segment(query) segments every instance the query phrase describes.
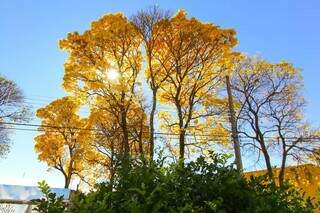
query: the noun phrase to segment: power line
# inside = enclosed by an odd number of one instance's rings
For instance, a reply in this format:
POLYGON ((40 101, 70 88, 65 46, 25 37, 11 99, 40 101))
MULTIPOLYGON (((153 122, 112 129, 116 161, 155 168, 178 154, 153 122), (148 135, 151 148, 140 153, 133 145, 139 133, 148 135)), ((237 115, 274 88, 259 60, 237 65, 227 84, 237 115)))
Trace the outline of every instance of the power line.
MULTIPOLYGON (((103 133, 103 131, 99 129, 93 128, 84 128, 68 126, 62 126, 48 125, 44 125, 27 123, 9 122, 0 122, 0 124, 10 125, 17 126, 37 127, 39 127, 39 129, 33 129, 31 130, 38 131, 48 131, 43 128, 61 129, 76 130, 91 131, 103 133)), ((214 134, 208 134, 206 135, 202 134, 194 135, 190 134, 186 134, 186 136, 190 136, 195 137, 193 136, 214 137, 223 137, 228 138, 225 136, 214 134)), ((163 135, 174 136, 178 136, 180 135, 176 133, 164 132, 154 132, 155 135, 163 135)), ((0 129, 10 128, 10 127, 0 127, 0 129)), ((22 129, 20 130, 24 130, 26 129, 22 129)), ((28 129, 26 130, 30 130, 32 129, 28 129)), ((15 129, 13 128, 11 128, 11 129, 15 129)))
MULTIPOLYGON (((29 101, 25 101, 25 103, 35 107, 36 108, 40 107, 44 107, 49 104, 53 101, 59 98, 56 98, 52 100, 35 99, 31 98, 24 98, 29 101)), ((171 113, 176 113, 174 106, 162 105, 158 105, 157 108, 157 110, 161 110, 170 112, 171 113)), ((229 118, 228 113, 224 113, 219 115, 219 119, 224 122, 224 121, 227 122, 229 118)), ((79 112, 87 114, 90 113, 90 110, 85 110, 80 108, 79 112)))
MULTIPOLYGON (((84 131, 95 132, 99 134, 104 135, 102 130, 94 128, 84 128, 68 126, 64 126, 46 125, 27 123, 9 122, 0 122, 0 124, 18 126, 34 127, 38 127, 38 129, 17 128, 15 127, 0 127, 0 129, 8 129, 26 131, 32 131, 45 132, 43 131, 52 132, 58 132, 60 133, 59 129, 77 130, 81 131, 82 130, 84 131), (51 130, 48 130, 44 128, 50 128, 51 130), (51 129, 57 129, 54 131, 51 129)), ((192 134, 188 133, 184 136, 191 137, 207 137, 226 138, 230 139, 230 136, 226 136, 218 134, 192 134)), ((310 137, 286 137, 286 139, 294 139, 296 140, 302 138, 300 139, 307 140, 319 140, 320 142, 320 137, 318 136, 312 136, 314 137, 308 136, 310 137)), ((172 136, 178 136, 180 135, 176 133, 164 132, 154 132, 155 135, 172 136)), ((255 140, 250 137, 246 136, 240 136, 241 139, 244 139, 255 140)), ((265 136, 265 138, 267 138, 276 140, 280 139, 277 137, 268 136, 270 137, 265 136)))

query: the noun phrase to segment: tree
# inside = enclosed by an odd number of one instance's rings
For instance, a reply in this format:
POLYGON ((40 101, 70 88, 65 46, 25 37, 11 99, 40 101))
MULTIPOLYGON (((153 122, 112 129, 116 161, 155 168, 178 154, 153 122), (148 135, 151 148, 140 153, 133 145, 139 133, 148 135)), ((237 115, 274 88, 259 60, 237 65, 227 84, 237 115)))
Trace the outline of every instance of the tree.
POLYGON ((3 124, 1 124, 0 129, 0 136, 1 140, 0 145, 0 156, 1 158, 5 156, 9 151, 10 145, 10 140, 8 136, 8 132, 6 128, 3 124))
POLYGON ((72 179, 76 176, 80 174, 83 168, 83 156, 90 151, 90 147, 87 144, 87 140, 92 132, 88 130, 86 126, 87 122, 86 119, 82 119, 77 115, 80 106, 79 101, 69 96, 54 101, 45 107, 37 110, 37 117, 42 120, 40 130, 44 132, 35 138, 35 149, 38 154, 39 161, 47 162, 48 166, 58 170, 63 174, 65 183, 64 187, 68 188, 72 179))
POLYGON ((22 90, 12 81, 0 75, 0 157, 3 157, 9 150, 9 145, 10 141, 9 136, 10 122, 14 122, 23 121, 27 120, 29 116, 29 111, 27 106, 24 101, 24 96, 22 90))
POLYGON ((137 28, 139 33, 141 34, 144 47, 146 54, 146 58, 147 68, 145 72, 148 83, 150 88, 152 92, 152 103, 151 110, 149 114, 149 118, 150 134, 149 136, 150 140, 150 148, 149 152, 150 154, 150 158, 153 159, 154 151, 154 120, 156 112, 157 105, 158 99, 157 95, 159 90, 161 86, 168 76, 168 73, 163 72, 163 71, 157 62, 154 57, 155 51, 157 47, 161 46, 160 37, 161 33, 161 29, 158 24, 163 20, 169 19, 169 11, 165 11, 156 6, 155 6, 145 10, 141 10, 136 13, 132 18, 133 22, 137 28))
POLYGON ((141 42, 141 38, 136 28, 126 17, 121 14, 110 14, 104 16, 97 21, 93 22, 90 29, 80 35, 77 32, 68 34, 67 38, 60 41, 60 47, 69 52, 69 57, 65 65, 65 72, 63 85, 66 90, 88 101, 87 104, 101 111, 105 111, 118 128, 119 136, 121 140, 121 151, 125 156, 129 156, 130 152, 130 137, 129 114, 134 113, 135 103, 139 102, 137 94, 137 87, 139 83, 137 79, 139 73, 141 69, 141 53, 140 48, 141 42))
MULTIPOLYGON (((173 104, 176 110, 177 119, 165 118, 168 124, 169 129, 179 135, 179 157, 183 160, 185 153, 185 137, 187 133, 205 132, 206 131, 202 128, 206 118, 215 116, 218 112, 214 106, 223 105, 227 102, 218 97, 218 92, 222 82, 223 74, 227 65, 226 63, 231 54, 231 49, 237 42, 235 35, 235 31, 231 29, 222 29, 212 24, 200 22, 194 18, 188 19, 184 11, 180 11, 169 20, 163 20, 160 25, 160 44, 154 51, 154 57, 161 68, 168 76, 161 85, 160 96, 161 102, 165 104, 173 104)), ((212 128, 212 123, 207 123, 210 128, 212 128)))
POLYGON ((284 180, 285 170, 286 163, 288 156, 299 157, 296 153, 311 151, 310 146, 310 140, 304 140, 310 136, 311 131, 308 129, 303 120, 303 111, 305 103, 301 92, 303 84, 299 70, 287 62, 274 63, 274 64, 262 59, 256 58, 245 57, 237 66, 232 79, 232 87, 236 98, 240 106, 238 113, 238 118, 239 132, 242 136, 247 137, 258 143, 258 146, 250 142, 244 144, 253 146, 260 150, 264 157, 269 177, 273 179, 274 177, 272 162, 270 156, 272 151, 271 148, 277 146, 276 150, 281 150, 281 167, 278 179, 280 185, 282 185, 284 180))
MULTIPOLYGON (((112 182, 115 172, 119 166, 118 162, 118 158, 122 156, 123 158, 123 145, 121 137, 122 133, 123 132, 119 131, 120 127, 114 116, 106 111, 102 110, 99 108, 92 108, 88 120, 88 127, 96 130, 99 134, 93 134, 89 140, 90 146, 94 148, 94 153, 88 156, 83 156, 85 160, 92 169, 92 167, 100 168, 100 178, 104 180, 109 180, 112 182)), ((130 154, 132 157, 148 155, 149 147, 149 128, 147 124, 147 118, 142 106, 133 104, 128 114, 128 124, 129 140, 130 154)))

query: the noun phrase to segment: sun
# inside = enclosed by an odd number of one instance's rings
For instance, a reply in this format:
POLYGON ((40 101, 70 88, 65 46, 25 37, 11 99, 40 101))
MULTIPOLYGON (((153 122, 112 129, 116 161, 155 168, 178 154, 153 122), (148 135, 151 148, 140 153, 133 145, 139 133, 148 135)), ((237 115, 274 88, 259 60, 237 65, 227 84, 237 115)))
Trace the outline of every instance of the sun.
POLYGON ((120 76, 119 72, 115 69, 111 68, 113 69, 109 69, 107 72, 107 76, 108 80, 112 81, 116 81, 118 80, 120 76))

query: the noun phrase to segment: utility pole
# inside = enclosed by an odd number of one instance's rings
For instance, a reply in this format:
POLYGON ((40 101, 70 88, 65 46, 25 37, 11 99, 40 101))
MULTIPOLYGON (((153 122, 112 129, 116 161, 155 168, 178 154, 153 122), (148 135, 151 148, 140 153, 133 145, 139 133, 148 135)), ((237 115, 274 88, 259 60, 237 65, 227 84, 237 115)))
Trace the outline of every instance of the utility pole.
POLYGON ((236 123, 234 107, 233 102, 233 98, 230 83, 230 79, 228 75, 226 75, 226 82, 228 97, 229 116, 229 120, 231 125, 232 137, 234 145, 235 159, 237 169, 241 171, 243 168, 243 166, 241 156, 240 145, 237 127, 237 123, 236 123))

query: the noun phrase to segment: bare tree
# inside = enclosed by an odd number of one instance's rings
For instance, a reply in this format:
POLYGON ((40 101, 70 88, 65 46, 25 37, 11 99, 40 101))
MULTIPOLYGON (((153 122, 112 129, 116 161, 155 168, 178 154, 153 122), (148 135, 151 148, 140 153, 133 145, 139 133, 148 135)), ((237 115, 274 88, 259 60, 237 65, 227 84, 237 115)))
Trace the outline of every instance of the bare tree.
POLYGON ((292 91, 287 91, 281 94, 278 98, 273 101, 268 103, 270 122, 274 124, 272 128, 277 136, 277 140, 276 144, 280 147, 281 156, 281 160, 280 169, 278 177, 279 184, 282 185, 284 181, 286 164, 288 157, 291 157, 295 160, 300 161, 305 160, 308 155, 318 156, 314 149, 315 139, 318 140, 316 133, 307 123, 303 121, 303 117, 302 117, 304 106, 305 108, 305 102, 303 98, 300 93, 301 83, 298 79, 295 83, 294 87, 288 88, 292 91))
POLYGON ((278 179, 280 185, 282 185, 285 174, 285 168, 288 157, 301 158, 297 153, 306 152, 312 152, 312 148, 310 148, 310 132, 303 120, 303 111, 305 102, 301 93, 303 85, 299 70, 295 68, 290 64, 286 62, 281 62, 276 64, 272 64, 262 59, 246 57, 243 61, 239 63, 235 71, 232 81, 232 85, 235 97, 240 105, 237 118, 239 129, 239 133, 244 137, 252 139, 254 142, 258 142, 258 146, 254 143, 246 143, 259 149, 263 155, 267 169, 268 176, 273 180, 275 175, 273 169, 271 155, 272 149, 281 153, 281 164, 278 179))
POLYGON ((8 130, 5 125, 1 123, 0 126, 0 158, 4 157, 9 151, 10 147, 10 141, 8 135, 8 130))
POLYGON ((28 108, 24 102, 24 98, 23 93, 19 87, 12 81, 0 75, 0 157, 5 155, 9 150, 9 145, 10 141, 9 138, 10 126, 9 122, 15 122, 25 120, 28 118, 28 108))

